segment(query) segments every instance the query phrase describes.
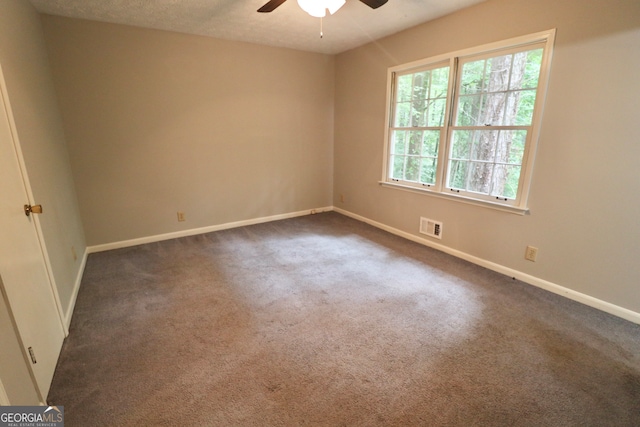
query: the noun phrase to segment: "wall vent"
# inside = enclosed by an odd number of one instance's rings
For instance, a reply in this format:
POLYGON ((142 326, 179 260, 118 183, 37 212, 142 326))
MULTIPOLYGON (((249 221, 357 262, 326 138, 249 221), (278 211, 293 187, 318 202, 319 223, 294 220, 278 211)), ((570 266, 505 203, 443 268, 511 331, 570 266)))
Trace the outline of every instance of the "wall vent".
POLYGON ((442 222, 435 221, 427 218, 421 217, 420 220, 420 228, 419 232, 426 235, 440 239, 442 239, 442 222))

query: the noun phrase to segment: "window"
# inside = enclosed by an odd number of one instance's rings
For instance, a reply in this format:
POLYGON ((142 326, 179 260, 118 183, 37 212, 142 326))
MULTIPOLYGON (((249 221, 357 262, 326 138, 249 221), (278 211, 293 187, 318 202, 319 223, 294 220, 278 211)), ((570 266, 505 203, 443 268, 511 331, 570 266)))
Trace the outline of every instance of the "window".
POLYGON ((500 208, 521 213, 527 211, 527 199, 543 101, 548 75, 554 30, 391 68, 389 72, 389 93, 388 126, 383 184, 500 208))

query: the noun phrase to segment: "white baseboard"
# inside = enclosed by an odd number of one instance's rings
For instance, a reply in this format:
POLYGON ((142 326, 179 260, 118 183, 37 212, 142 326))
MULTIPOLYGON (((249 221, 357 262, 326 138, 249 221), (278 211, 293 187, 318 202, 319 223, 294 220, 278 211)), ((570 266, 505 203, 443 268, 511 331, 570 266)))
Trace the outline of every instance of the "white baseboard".
POLYGON ((77 276, 75 281, 69 306, 65 315, 64 322, 65 336, 69 336, 69 328, 71 323, 72 317, 76 302, 78 293, 81 285, 82 278, 84 273, 89 252, 87 247, 83 254, 77 276))
POLYGON ((163 234, 104 244, 91 246, 86 249, 89 254, 110 250, 134 246, 178 238, 208 233, 222 230, 257 224, 296 217, 325 212, 332 211, 333 206, 325 207, 288 213, 233 222, 199 228, 191 229, 163 234))
POLYGON ((333 210, 344 215, 420 244, 427 246, 486 268, 517 279, 523 282, 546 290, 632 322, 640 325, 640 313, 635 312, 630 310, 573 290, 531 275, 474 256, 451 248, 446 246, 414 235, 353 213, 340 208, 334 207, 333 210))

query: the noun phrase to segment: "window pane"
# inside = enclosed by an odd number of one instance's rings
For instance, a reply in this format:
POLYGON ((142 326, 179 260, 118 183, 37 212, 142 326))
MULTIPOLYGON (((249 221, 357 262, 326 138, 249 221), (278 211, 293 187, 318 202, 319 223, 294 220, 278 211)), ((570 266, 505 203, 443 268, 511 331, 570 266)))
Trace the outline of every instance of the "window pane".
POLYGON ((468 186, 467 190, 470 191, 485 194, 489 194, 492 182, 493 168, 493 163, 479 163, 473 162, 470 166, 468 181, 468 186))
POLYGON ((481 109, 483 99, 482 95, 476 95, 472 96, 460 96, 456 123, 457 126, 475 126, 479 125, 478 120, 479 114, 478 114, 481 109))
POLYGON ((448 89, 449 71, 449 66, 441 68, 435 69, 431 71, 431 82, 429 98, 446 98, 448 89))
POLYGON ((425 70, 411 74, 402 75, 397 77, 394 127, 426 127, 443 126, 446 107, 446 99, 448 90, 449 66, 430 70, 425 70))
POLYGON ((456 122, 456 126, 481 126, 485 125, 500 126, 520 125, 525 126, 531 126, 542 57, 542 49, 520 52, 462 64, 463 73, 461 77, 456 122))
POLYGON ((495 157, 499 131, 495 130, 491 130, 489 131, 475 131, 474 134, 471 155, 471 160, 494 161, 495 157))
POLYGON ((462 69, 460 89, 460 94, 474 94, 486 90, 487 84, 485 74, 485 70, 486 60, 479 60, 477 61, 465 63, 462 69))
MULTIPOLYGON (((536 49, 530 51, 517 53, 515 56, 515 63, 520 63, 524 62, 524 69, 523 78, 520 80, 512 78, 510 86, 511 90, 527 88, 537 88, 539 79, 542 59, 543 49, 536 49)), ((512 73, 517 74, 518 70, 512 73)))
POLYGON ((452 142, 449 165, 448 186, 457 189, 512 199, 516 197, 527 134, 527 130, 453 130, 452 135, 452 142))
POLYGON ((398 103, 396 106, 395 123, 394 127, 409 127, 410 123, 411 103, 409 102, 404 102, 402 103, 398 103))
POLYGON ((455 189, 466 189, 466 179, 468 167, 468 162, 459 160, 450 160, 449 173, 448 186, 455 189))
POLYGON ((528 126, 532 123, 536 94, 536 90, 524 90, 510 93, 508 104, 511 111, 509 116, 510 121, 505 123, 505 125, 519 125, 528 126))
POLYGON ((478 113, 477 121, 478 125, 493 126, 497 126, 501 125, 505 110, 505 105, 507 97, 506 93, 502 92, 497 93, 491 93, 486 95, 481 109, 478 113))
POLYGON ((398 179, 400 180, 404 179, 404 170, 405 156, 391 156, 392 171, 391 178, 398 179))
POLYGON ((412 100, 411 99, 412 81, 412 75, 411 74, 407 75, 402 75, 397 78, 397 83, 396 94, 397 92, 396 101, 399 102, 404 102, 412 100))
POLYGON ((407 157, 406 162, 405 171, 405 175, 404 179, 408 181, 412 181, 417 182, 418 180, 420 165, 420 157, 407 157))
POLYGON ((419 99, 421 100, 416 100, 412 102, 412 117, 411 126, 418 127, 423 127, 427 126, 427 117, 426 119, 427 111, 427 101, 423 99, 419 99))
POLYGON ((495 163, 507 163, 521 165, 523 158, 527 131, 523 130, 504 130, 500 132, 495 159, 495 163))
POLYGON ((412 155, 421 155, 422 137, 423 131, 408 131, 408 147, 407 154, 412 155))
POLYGON ((423 158, 421 163, 420 178, 420 183, 434 185, 435 181, 437 162, 437 158, 423 158))
POLYGON ((422 156, 430 156, 437 157, 438 153, 439 144, 440 136, 440 131, 430 130, 432 131, 424 131, 423 135, 422 148, 422 156))
POLYGON ((496 165, 495 167, 491 195, 502 198, 515 199, 517 195, 517 191, 519 183, 521 167, 520 166, 506 165, 496 165))
POLYGON ((492 58, 487 61, 487 67, 490 73, 489 77, 488 92, 506 91, 509 86, 509 80, 513 55, 506 55, 492 58))
POLYGON ((437 99, 430 102, 428 113, 428 119, 427 126, 435 127, 443 126, 446 106, 446 99, 437 99))
POLYGON ((452 139, 451 152, 450 157, 454 159, 469 159, 470 155, 470 150, 472 142, 474 131, 458 130, 453 131, 452 139))
POLYGON ((414 74, 413 85, 412 100, 423 100, 427 98, 428 91, 429 87, 430 77, 430 71, 423 71, 414 74))
POLYGON ((407 131, 394 131, 392 136, 392 140, 391 153, 396 154, 406 154, 406 145, 405 140, 407 131))

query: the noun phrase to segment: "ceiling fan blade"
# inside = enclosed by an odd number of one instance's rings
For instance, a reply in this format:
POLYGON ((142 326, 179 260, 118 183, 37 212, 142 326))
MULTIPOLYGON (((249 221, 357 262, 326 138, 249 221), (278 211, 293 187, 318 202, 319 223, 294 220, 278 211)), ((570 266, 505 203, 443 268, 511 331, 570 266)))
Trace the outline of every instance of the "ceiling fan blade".
POLYGON ((274 10, 286 1, 287 0, 270 0, 259 9, 258 8, 258 12, 265 13, 271 12, 274 10))
POLYGON ((360 0, 361 2, 374 9, 376 9, 385 4, 389 0, 360 0))

